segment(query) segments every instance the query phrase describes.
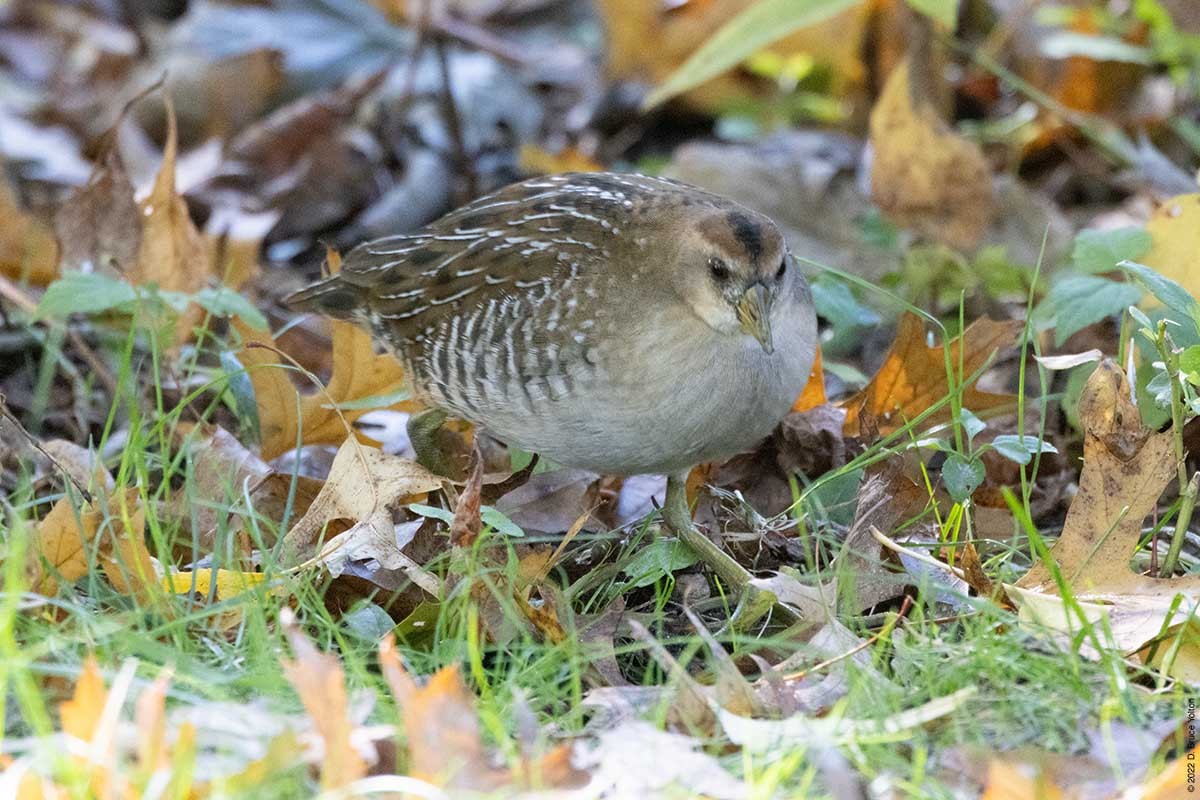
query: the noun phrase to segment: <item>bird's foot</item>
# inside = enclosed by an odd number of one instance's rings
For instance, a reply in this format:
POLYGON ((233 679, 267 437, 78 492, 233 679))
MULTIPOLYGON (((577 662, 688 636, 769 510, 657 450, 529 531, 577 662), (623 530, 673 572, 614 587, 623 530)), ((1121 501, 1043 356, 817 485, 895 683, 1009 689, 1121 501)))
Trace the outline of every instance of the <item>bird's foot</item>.
POLYGON ((686 496, 686 474, 668 476, 667 490, 661 514, 666 526, 698 556, 727 586, 738 599, 738 604, 730 620, 730 628, 737 631, 747 631, 766 615, 778 601, 775 594, 752 585, 753 576, 730 555, 715 544, 693 524, 686 496))
POLYGON ((417 462, 433 473, 455 480, 461 480, 463 476, 463 468, 447 457, 447 451, 439 440, 444 431, 443 425, 447 418, 447 413, 439 409, 428 409, 409 416, 407 431, 416 456, 417 462))

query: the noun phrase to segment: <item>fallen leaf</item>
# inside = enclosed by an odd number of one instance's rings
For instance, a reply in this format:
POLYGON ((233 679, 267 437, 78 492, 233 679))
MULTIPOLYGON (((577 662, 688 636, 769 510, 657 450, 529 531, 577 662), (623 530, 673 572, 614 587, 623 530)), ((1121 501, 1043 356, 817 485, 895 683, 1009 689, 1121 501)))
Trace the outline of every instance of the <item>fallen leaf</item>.
POLYGON ((1149 252, 1137 260, 1166 277, 1178 282, 1195 297, 1200 297, 1200 193, 1177 196, 1161 204, 1155 211, 1146 225, 1146 229, 1151 235, 1154 244, 1149 252))
MULTIPOLYGON (((387 569, 410 569, 417 566, 397 546, 394 513, 406 504, 419 501, 421 495, 440 487, 442 479, 412 461, 363 446, 352 439, 344 443, 335 457, 325 484, 304 515, 284 537, 280 557, 282 565, 291 566, 304 562, 316 555, 335 575, 340 573, 336 565, 350 559, 374 559, 387 569), (334 521, 343 521, 348 528, 319 546, 328 526, 334 521)), ((426 581, 422 586, 437 596, 436 583, 430 587, 426 581)))
POLYGON ((86 742, 91 742, 98 728, 107 700, 108 694, 97 661, 90 655, 84 662, 75 686, 71 699, 63 702, 59 707, 62 732, 86 742))
MULTIPOLYGON (((369 438, 352 427, 352 423, 373 409, 361 408, 337 410, 336 406, 355 400, 395 395, 404 387, 404 372, 399 362, 389 354, 376 354, 370 334, 349 322, 331 321, 333 375, 324 391, 302 394, 289 377, 290 370, 282 365, 273 350, 277 346, 272 338, 235 320, 233 324, 245 342, 267 346, 244 348, 238 356, 253 382, 262 439, 261 452, 263 458, 269 460, 300 445, 324 443, 339 444, 352 434, 367 442, 369 438)), ((411 412, 420 406, 415 400, 403 400, 382 407, 411 412)))
POLYGON ((535 144, 524 144, 519 151, 519 163, 523 172, 530 174, 557 174, 567 172, 596 172, 604 170, 604 165, 575 147, 566 147, 558 152, 552 153, 535 144))
MULTIPOLYGON (((861 435, 864 419, 869 418, 882 435, 894 432, 950 394, 947 364, 956 372, 956 381, 964 381, 981 369, 995 352, 1015 345, 1024 325, 1016 320, 999 322, 984 318, 974 322, 958 337, 950 342, 948 355, 944 345, 930 346, 926 344, 925 327, 919 316, 907 312, 899 321, 896 338, 880 369, 863 389, 839 404, 846 409, 845 433, 848 437, 861 435)), ((963 388, 962 406, 977 414, 993 409, 1016 403, 1015 395, 986 393, 970 385, 963 388)), ((952 411, 948 404, 925 420, 924 426, 928 427, 949 421, 952 411)))
POLYGON ((978 145, 959 136, 941 119, 930 100, 917 94, 917 81, 912 74, 917 62, 909 57, 892 71, 870 116, 870 141, 874 152, 871 164, 871 196, 881 210, 895 221, 925 237, 960 250, 973 250, 987 231, 994 209, 991 168, 978 145))
POLYGON ((57 592, 59 578, 73 582, 89 573, 89 553, 95 548, 98 561, 109 581, 118 591, 133 595, 148 605, 156 605, 161 598, 156 567, 144 543, 145 514, 140 504, 137 489, 129 489, 111 496, 106 503, 96 501, 77 509, 68 497, 62 498, 41 521, 31 541, 27 561, 32 590, 51 597, 57 592), (98 545, 93 542, 101 536, 98 545))
POLYGON ((103 272, 109 274, 128 274, 135 271, 142 240, 143 222, 135 196, 134 187, 117 152, 114 147, 97 163, 87 183, 73 192, 54 215, 55 230, 62 248, 60 271, 103 272))
MULTIPOLYGON (((214 276, 213 265, 203 238, 190 218, 186 202, 176 191, 175 176, 177 145, 177 130, 174 108, 170 98, 166 95, 167 135, 161 166, 148 197, 138 205, 143 225, 137 260, 133 270, 126 273, 127 280, 136 285, 153 284, 164 290, 175 291, 190 295, 205 287, 214 276)), ((192 328, 204 314, 198 305, 192 304, 180 317, 176 327, 176 339, 179 343, 190 337, 192 328)))
POLYGON ((380 644, 379 655, 381 670, 402 715, 408 754, 408 775, 447 788, 477 792, 489 792, 513 784, 543 788, 559 788, 577 784, 583 775, 571 765, 569 745, 560 745, 539 756, 524 756, 518 771, 490 767, 491 758, 483 743, 475 698, 467 689, 455 664, 442 668, 419 687, 402 665, 393 640, 390 635, 380 644))
POLYGON ((47 225, 25 212, 21 207, 15 194, 3 176, 3 163, 0 161, 0 274, 18 281, 25 281, 41 286, 52 282, 58 275, 58 245, 52 232, 47 225))
POLYGON ((323 742, 323 754, 320 770, 321 790, 329 791, 344 787, 367 775, 367 763, 352 744, 351 737, 354 725, 350 717, 344 674, 339 660, 333 655, 319 651, 301 631, 289 609, 283 609, 281 621, 296 660, 279 659, 284 675, 294 687, 323 742))
MULTIPOLYGON (((1140 541, 1144 521, 1177 471, 1171 431, 1155 432, 1144 428, 1123 370, 1107 359, 1099 365, 1088 381, 1078 404, 1084 429, 1084 456, 1078 491, 1069 508, 1062 533, 1049 553, 1090 624, 1106 619, 1113 638, 1104 642, 1101 625, 1094 626, 1102 645, 1133 652, 1156 636, 1173 612, 1183 621, 1200 602, 1200 575, 1158 579, 1134 572, 1129 563, 1140 541), (1178 609, 1171 610, 1177 595, 1183 600, 1178 609)), ((1037 563, 1007 591, 1026 621, 1032 619, 1054 629, 1078 631, 1083 625, 1076 612, 1062 603, 1056 582, 1045 564, 1037 563)))
POLYGON ((818 343, 815 353, 813 366, 807 383, 793 405, 791 412, 805 412, 824 405, 828 402, 825 387, 821 349, 818 343))
POLYGON ((261 585, 266 577, 265 573, 217 569, 215 591, 213 585, 213 569, 201 569, 194 571, 183 571, 175 572, 163 578, 161 582, 165 589, 176 594, 185 594, 189 593, 206 598, 211 594, 214 601, 227 600, 261 585))
POLYGON ((464 487, 457 500, 450 526, 450 541, 456 547, 470 547, 477 539, 482 529, 481 510, 481 494, 483 471, 483 460, 477 448, 472 455, 472 465, 464 487))
POLYGON ((1046 774, 1027 765, 994 758, 989 760, 987 782, 980 800, 1061 800, 1064 796, 1062 790, 1053 784, 1046 774))

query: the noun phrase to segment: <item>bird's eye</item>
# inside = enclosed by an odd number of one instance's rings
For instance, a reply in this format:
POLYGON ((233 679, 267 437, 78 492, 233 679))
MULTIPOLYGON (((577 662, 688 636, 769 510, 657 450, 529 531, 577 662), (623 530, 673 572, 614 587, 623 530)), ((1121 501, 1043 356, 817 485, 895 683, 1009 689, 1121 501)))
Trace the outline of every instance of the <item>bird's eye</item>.
POLYGON ((787 261, 786 256, 781 262, 775 276, 777 280, 782 279, 786 272, 787 266, 787 261))
POLYGON ((725 262, 718 258, 709 258, 708 264, 710 273, 715 280, 722 282, 729 279, 731 272, 725 262))

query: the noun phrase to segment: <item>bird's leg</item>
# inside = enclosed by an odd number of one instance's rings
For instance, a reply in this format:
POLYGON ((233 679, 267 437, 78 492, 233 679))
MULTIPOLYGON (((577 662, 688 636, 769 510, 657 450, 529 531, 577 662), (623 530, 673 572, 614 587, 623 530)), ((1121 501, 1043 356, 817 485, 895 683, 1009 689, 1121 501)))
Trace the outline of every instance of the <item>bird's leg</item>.
POLYGON ((447 417, 447 413, 434 407, 411 415, 407 423, 407 432, 416 455, 416 461, 435 474, 453 478, 460 472, 450 463, 438 441, 438 434, 447 417))
POLYGON ((666 525, 705 563, 720 577, 739 599, 731 626, 743 630, 747 629, 769 612, 777 600, 773 593, 753 586, 751 582, 753 576, 727 553, 716 545, 693 524, 686 494, 686 473, 669 475, 662 513, 666 525))

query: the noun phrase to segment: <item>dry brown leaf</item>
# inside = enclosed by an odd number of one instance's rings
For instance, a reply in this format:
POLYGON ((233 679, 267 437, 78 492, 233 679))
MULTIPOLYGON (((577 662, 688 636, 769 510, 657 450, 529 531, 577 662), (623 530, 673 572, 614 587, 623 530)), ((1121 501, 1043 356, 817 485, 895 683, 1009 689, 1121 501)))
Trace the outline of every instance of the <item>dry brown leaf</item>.
POLYGON ((320 776, 322 790, 329 791, 343 787, 367 775, 367 763, 352 744, 351 735, 355 727, 349 715, 348 700, 343 671, 339 661, 335 656, 319 651, 301 631, 289 609, 284 609, 281 620, 295 657, 294 661, 281 659, 280 663, 285 676, 295 689, 324 744, 320 776))
POLYGON ((871 194, 878 207, 900 224, 924 236, 960 250, 973 250, 987 230, 994 210, 991 168, 978 145, 961 137, 944 123, 930 102, 913 94, 912 60, 905 59, 891 74, 870 116, 870 140, 873 150, 871 169, 871 194))
POLYGON ((346 530, 328 539, 320 550, 320 560, 336 574, 340 572, 336 565, 350 559, 376 559, 385 569, 410 569, 416 565, 402 553, 396 542, 394 514, 402 505, 420 500, 422 495, 440 487, 442 479, 414 462, 360 445, 355 440, 346 440, 335 457, 326 483, 305 514, 284 537, 280 561, 287 566, 303 563, 314 555, 330 523, 341 522, 347 526, 346 530))
POLYGON ((134 187, 116 150, 112 148, 96 166, 87 183, 72 193, 55 214, 55 229, 62 251, 59 267, 62 271, 103 272, 114 274, 127 274, 135 271, 142 240, 143 221, 135 197, 134 187))
MULTIPOLYGON (((190 218, 186 203, 176 190, 175 175, 177 148, 177 128, 173 105, 169 97, 165 98, 168 128, 161 167, 149 195, 139 206, 143 227, 137 260, 133 270, 125 275, 134 285, 155 284, 161 289, 193 294, 206 286, 214 276, 213 265, 203 238, 190 218)), ((190 337, 192 326, 203 316, 200 307, 194 304, 179 318, 176 329, 176 340, 182 341, 190 337)))
POLYGON ((49 227, 24 211, 21 207, 15 194, 2 174, 4 164, 0 163, 0 274, 18 281, 27 281, 36 285, 45 285, 53 281, 58 275, 58 245, 49 227))
MULTIPOLYGON (((945 345, 927 346, 924 323, 911 311, 900 319, 895 340, 883 364, 867 386, 839 404, 846 409, 845 435, 859 436, 868 418, 882 435, 894 432, 949 394, 945 345)), ((984 318, 976 321, 949 344, 949 363, 954 370, 961 370, 957 380, 965 380, 982 368, 995 352, 1015 345, 1024 325, 1018 321, 999 322, 984 318)), ((962 406, 977 413, 1016 403, 1015 395, 985 393, 972 385, 963 389, 962 406)), ((926 427, 945 422, 951 418, 951 410, 948 405, 925 420, 926 427)))
POLYGON ((98 500, 77 510, 67 496, 61 499, 40 523, 31 542, 27 560, 32 590, 49 596, 57 593, 59 577, 72 582, 86 575, 89 569, 89 553, 97 536, 103 536, 97 547, 99 563, 109 581, 118 591, 136 596, 142 602, 155 605, 162 599, 155 564, 145 546, 144 537, 145 516, 135 488, 110 496, 106 505, 98 500))
POLYGON ((1177 196, 1161 204, 1155 211, 1146 225, 1146 229, 1151 235, 1153 242, 1152 250, 1139 260, 1162 275, 1178 282, 1195 297, 1200 297, 1200 193, 1177 196))
MULTIPOLYGON (((275 353, 265 347, 247 347, 238 355, 249 374, 254 387, 262 438, 261 455, 267 461, 298 446, 298 432, 302 429, 299 444, 340 444, 353 432, 363 441, 370 442, 370 438, 348 426, 371 409, 347 409, 339 412, 331 406, 365 398, 392 395, 404 386, 404 372, 398 361, 389 354, 376 354, 369 333, 348 322, 332 321, 333 372, 327 389, 313 393, 301 393, 289 377, 290 370, 284 367, 275 353)), ((254 330, 235 319, 234 324, 244 341, 276 348, 275 341, 268 335, 254 330)), ((405 400, 385 407, 393 410, 414 411, 420 406, 415 401, 405 400)))
POLYGON ((464 486, 458 497, 450 527, 450 537, 452 545, 459 547, 469 547, 477 540, 482 528, 480 512, 483 471, 483 459, 477 448, 473 453, 471 469, 464 486))
MULTIPOLYGON (((1158 634, 1177 595, 1184 597, 1177 612, 1181 622, 1200 601, 1200 575, 1161 579, 1135 573, 1129 564, 1141 538, 1142 524, 1177 471, 1171 431, 1156 432, 1143 428, 1138 410, 1130 397, 1130 386, 1122 370, 1109 360, 1101 363, 1088 381, 1078 406, 1085 431, 1083 467, 1077 493, 1068 511, 1061 535, 1049 553, 1091 623, 1106 618, 1112 633, 1112 645, 1124 651, 1135 651, 1158 634)), ((1006 587, 1025 619, 1035 619, 1053 628, 1079 630, 1081 622, 1073 611, 1062 607, 1056 582, 1046 566, 1038 562, 1013 586, 1006 587)))

